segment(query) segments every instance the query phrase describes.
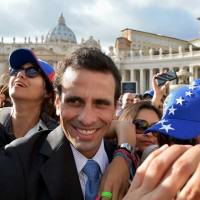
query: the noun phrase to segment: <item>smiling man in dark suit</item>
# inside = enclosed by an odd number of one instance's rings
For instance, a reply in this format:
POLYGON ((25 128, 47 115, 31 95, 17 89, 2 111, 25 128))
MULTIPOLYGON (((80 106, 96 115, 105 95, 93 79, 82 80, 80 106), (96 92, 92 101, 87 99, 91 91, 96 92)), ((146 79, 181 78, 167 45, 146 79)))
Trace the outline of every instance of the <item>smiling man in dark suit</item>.
POLYGON ((13 142, 0 152, 0 199, 21 199, 38 200, 43 199, 64 200, 79 200, 83 199, 90 200, 95 199, 97 194, 100 180, 112 156, 115 146, 107 142, 103 139, 111 124, 115 111, 117 100, 120 95, 120 84, 121 78, 118 70, 112 60, 98 49, 82 48, 75 51, 66 61, 63 69, 62 76, 57 83, 57 96, 55 101, 57 110, 60 116, 60 126, 51 132, 45 131, 35 135, 29 139, 24 138, 13 142), (95 176, 92 181, 91 176, 95 176), (92 170, 93 174, 89 174, 92 170))

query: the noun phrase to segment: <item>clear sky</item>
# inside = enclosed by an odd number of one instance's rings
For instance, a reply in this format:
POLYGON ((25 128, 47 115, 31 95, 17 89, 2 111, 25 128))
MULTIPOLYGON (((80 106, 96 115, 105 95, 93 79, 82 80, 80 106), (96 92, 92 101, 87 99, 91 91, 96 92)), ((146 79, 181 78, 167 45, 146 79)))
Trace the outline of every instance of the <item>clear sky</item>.
POLYGON ((188 40, 200 37, 200 23, 197 19, 200 15, 200 0, 4 0, 0 0, 0 36, 11 38, 15 36, 17 42, 19 38, 30 37, 34 40, 35 36, 45 35, 57 24, 57 20, 62 12, 64 16, 67 26, 73 30, 77 38, 78 42, 80 42, 81 38, 87 39, 92 34, 97 41, 99 39, 104 49, 111 45, 114 45, 116 38, 121 36, 121 30, 125 28, 129 28, 178 38, 188 40))

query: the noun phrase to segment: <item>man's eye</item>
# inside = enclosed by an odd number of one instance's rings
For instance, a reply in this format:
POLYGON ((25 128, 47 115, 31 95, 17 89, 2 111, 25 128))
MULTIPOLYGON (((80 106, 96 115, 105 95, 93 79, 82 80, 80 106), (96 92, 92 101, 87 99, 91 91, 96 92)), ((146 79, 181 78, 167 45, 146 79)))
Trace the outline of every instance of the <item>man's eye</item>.
POLYGON ((77 106, 75 107, 82 105, 82 101, 78 99, 68 99, 67 98, 66 103, 71 106, 77 106))
POLYGON ((97 106, 101 107, 105 107, 110 105, 110 102, 103 100, 97 100, 96 103, 97 106))

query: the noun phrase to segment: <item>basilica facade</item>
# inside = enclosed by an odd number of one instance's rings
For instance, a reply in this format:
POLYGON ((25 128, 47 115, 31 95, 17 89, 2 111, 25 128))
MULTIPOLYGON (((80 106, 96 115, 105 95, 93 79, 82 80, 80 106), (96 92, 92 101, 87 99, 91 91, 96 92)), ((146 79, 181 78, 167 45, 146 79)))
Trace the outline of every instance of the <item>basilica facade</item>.
POLYGON ((73 31, 66 25, 65 20, 62 14, 61 15, 58 20, 58 24, 44 36, 36 37, 32 41, 30 37, 25 37, 23 42, 20 43, 16 42, 16 38, 14 36, 12 43, 8 43, 4 42, 4 38, 2 36, 0 43, 0 74, 1 74, 8 69, 8 59, 10 52, 17 48, 28 48, 33 50, 37 57, 46 61, 55 67, 59 67, 60 61, 64 61, 62 60, 73 51, 78 48, 81 47, 93 47, 101 49, 100 41, 96 41, 91 35, 87 40, 82 39, 80 43, 78 43, 75 35, 73 31))
POLYGON ((179 79, 170 83, 172 88, 178 84, 191 84, 194 79, 200 78, 200 39, 197 39, 190 41, 183 40, 175 38, 142 31, 130 29, 127 28, 121 31, 122 35, 116 39, 115 46, 109 48, 109 54, 117 65, 121 73, 122 77, 122 81, 127 82, 136 82, 136 93, 143 93, 152 87, 152 78, 154 74, 159 73, 165 72, 171 70, 177 72, 179 79), (185 82, 181 82, 182 79, 185 82))
MULTIPOLYGON (((123 82, 134 82, 136 86, 135 93, 142 93, 152 87, 152 79, 153 75, 159 72, 165 72, 171 70, 176 71, 181 81, 181 76, 183 76, 184 84, 191 84, 194 79, 200 78, 200 39, 196 39, 188 41, 161 35, 127 28, 121 31, 121 36, 115 39, 114 47, 110 47, 108 55, 111 57, 118 67, 121 73, 123 82)), ((2 36, 0 43, 0 75, 4 71, 8 69, 8 59, 10 52, 17 48, 28 48, 32 49, 38 58, 45 60, 55 67, 59 67, 62 60, 74 50, 80 47, 93 47, 101 49, 100 41, 96 41, 92 36, 86 40, 82 39, 80 43, 77 42, 76 35, 66 24, 62 13, 58 20, 58 24, 54 27, 45 35, 39 37, 35 37, 34 40, 29 37, 25 37, 24 42, 18 43, 14 36, 12 44, 4 42, 4 38, 2 36)), ((170 82, 172 86, 180 83, 180 80, 170 82)))

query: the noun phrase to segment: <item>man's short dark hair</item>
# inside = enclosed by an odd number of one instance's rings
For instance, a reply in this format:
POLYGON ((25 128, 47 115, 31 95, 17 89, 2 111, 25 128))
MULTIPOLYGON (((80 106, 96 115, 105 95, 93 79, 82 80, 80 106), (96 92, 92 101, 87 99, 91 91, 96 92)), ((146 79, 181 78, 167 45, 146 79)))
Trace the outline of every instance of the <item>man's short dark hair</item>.
MULTIPOLYGON (((70 57, 65 60, 65 63, 61 73, 60 72, 61 76, 63 76, 64 73, 67 68, 67 67, 71 67, 74 69, 83 69, 105 73, 110 73, 113 75, 115 82, 115 101, 117 101, 120 95, 121 87, 121 76, 116 66, 110 57, 101 52, 101 50, 94 48, 89 48, 83 47, 85 48, 80 48, 73 52, 70 57)), ((59 77, 58 81, 56 84, 57 91, 60 96, 62 89, 62 77, 60 77, 59 77)))

